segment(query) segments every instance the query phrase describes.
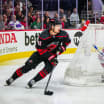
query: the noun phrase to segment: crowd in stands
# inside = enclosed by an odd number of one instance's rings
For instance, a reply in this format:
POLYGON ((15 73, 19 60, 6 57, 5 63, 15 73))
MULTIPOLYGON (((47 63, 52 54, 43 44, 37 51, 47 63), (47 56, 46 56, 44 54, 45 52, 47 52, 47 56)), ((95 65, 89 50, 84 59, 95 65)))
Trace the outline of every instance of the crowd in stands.
MULTIPOLYGON (((11 30, 28 29, 42 29, 42 21, 43 23, 43 28, 45 29, 49 28, 50 19, 53 18, 49 15, 49 11, 44 11, 44 16, 43 18, 40 10, 36 10, 32 5, 31 2, 28 1, 28 11, 26 14, 26 5, 24 1, 20 0, 16 0, 14 4, 14 8, 13 9, 13 4, 12 0, 3 0, 2 11, 2 15, 0 15, 0 30, 11 30)), ((62 24, 62 28, 72 28, 81 22, 81 21, 85 18, 79 17, 83 15, 79 15, 76 8, 73 8, 72 12, 70 9, 66 12, 66 11, 63 10, 65 9, 60 9, 60 15, 58 15, 57 11, 55 12, 53 17, 54 19, 58 19, 60 20, 62 24)), ((98 23, 103 23, 104 25, 104 13, 100 16, 101 17, 97 16, 97 13, 91 18, 91 22, 93 23, 95 19, 95 15, 96 15, 97 24, 98 23)), ((92 17, 92 12, 90 7, 89 10, 89 18, 91 14, 92 17)), ((89 2, 89 8, 91 4, 89 2)), ((86 18, 85 20, 87 20, 86 18)))

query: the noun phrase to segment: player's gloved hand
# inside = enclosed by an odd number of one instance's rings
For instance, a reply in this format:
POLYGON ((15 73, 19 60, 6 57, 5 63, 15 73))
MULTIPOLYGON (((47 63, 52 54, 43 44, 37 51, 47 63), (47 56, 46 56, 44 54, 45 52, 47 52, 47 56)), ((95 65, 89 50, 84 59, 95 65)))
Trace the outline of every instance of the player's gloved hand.
POLYGON ((61 47, 58 47, 57 55, 59 55, 66 50, 64 46, 59 46, 61 47))
POLYGON ((66 50, 64 46, 60 46, 59 48, 58 46, 58 50, 56 54, 51 55, 48 59, 49 61, 53 59, 59 55, 66 50))

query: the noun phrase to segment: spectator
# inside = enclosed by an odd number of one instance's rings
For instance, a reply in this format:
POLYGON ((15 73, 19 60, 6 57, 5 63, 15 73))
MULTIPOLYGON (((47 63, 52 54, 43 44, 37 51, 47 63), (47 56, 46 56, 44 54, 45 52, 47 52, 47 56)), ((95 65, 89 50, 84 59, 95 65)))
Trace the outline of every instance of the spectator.
POLYGON ((44 29, 48 29, 49 27, 50 22, 50 18, 48 16, 46 20, 44 23, 44 29))
POLYGON ((16 3, 16 5, 18 5, 20 9, 20 11, 22 11, 23 3, 19 0, 17 0, 16 3))
POLYGON ((36 11, 35 15, 36 13, 36 18, 40 18, 40 13, 41 12, 37 11, 36 11))
POLYGON ((8 19, 9 20, 10 20, 12 13, 9 8, 10 7, 7 7, 5 13, 8 19))
POLYGON ((3 15, 3 20, 6 31, 8 28, 8 19, 6 15, 6 14, 3 15))
POLYGON ((24 16, 21 11, 18 11, 17 15, 16 16, 16 17, 18 21, 22 21, 24 17, 24 16))
POLYGON ((58 20, 58 14, 57 11, 54 15, 54 19, 58 20))
POLYGON ((14 12, 15 16, 20 10, 20 5, 16 5, 14 12))
MULTIPOLYGON (((15 7, 14 10, 13 10, 13 1, 12 0, 3 0, 3 5, 2 6, 3 7, 3 12, 2 13, 5 14, 3 16, 4 19, 3 20, 4 21, 4 24, 6 29, 8 27, 8 23, 10 23, 11 17, 13 14, 16 15, 16 21, 20 22, 23 26, 26 27, 26 17, 25 16, 26 16, 26 5, 24 0, 16 0, 16 1, 14 1, 15 2, 14 7, 15 7), (13 13, 13 11, 15 12, 13 13), (4 1, 5 1, 5 2, 4 1), (21 13, 22 12, 22 13, 21 13), (8 21, 9 20, 9 21, 8 21)), ((71 22, 73 26, 75 24, 79 22, 79 15, 77 14, 76 8, 73 10, 73 13, 71 14, 71 10, 73 9, 69 7, 70 10, 68 12, 67 14, 65 14, 66 13, 66 11, 64 11, 64 9, 60 9, 60 17, 58 17, 58 13, 57 12, 54 14, 54 17, 55 19, 60 19, 61 18, 61 21, 62 21, 62 26, 63 28, 68 28, 70 24, 70 19, 71 19, 71 22), (66 18, 68 18, 66 19, 66 18), (76 20, 77 19, 77 20, 76 20)), ((37 18, 40 18, 41 22, 44 21, 44 23, 43 23, 43 28, 46 28, 47 29, 49 27, 49 20, 51 17, 49 16, 49 11, 46 11, 43 17, 41 17, 40 11, 37 11, 34 13, 34 10, 33 9, 35 9, 33 8, 34 5, 32 6, 31 3, 29 3, 29 0, 28 3, 29 5, 28 5, 29 10, 28 10, 28 18, 27 18, 28 19, 28 27, 30 28, 33 23, 33 22, 36 22, 37 18), (43 19, 45 19, 43 20, 43 19)), ((94 18, 98 16, 94 16, 94 15, 92 15, 92 13, 91 13, 91 16, 90 16, 90 14, 88 13, 89 15, 88 16, 91 17, 92 20, 91 21, 93 21, 94 22, 95 20, 98 21, 98 18, 94 18), (93 16, 92 18, 91 16, 93 16)), ((92 4, 90 2, 88 3, 89 5, 88 4, 89 8, 88 9, 91 9, 92 4)), ((39 1, 41 2, 41 0, 37 0, 38 3, 40 4, 39 1)), ((47 2, 47 0, 44 0, 45 2, 47 2)), ((75 7, 73 6, 73 8, 75 7)), ((63 1, 63 0, 60 0, 63 1)), ((67 0, 64 0, 67 1, 67 0)), ((50 10, 52 10, 50 9, 50 10)), ((35 1, 35 0, 34 0, 35 1)), ((71 1, 71 0, 70 0, 71 1)), ((45 5, 44 5, 45 6, 45 5)), ((65 5, 66 6, 66 5, 65 5)), ((61 7, 61 6, 60 7, 61 7)), ((63 8, 63 7, 62 7, 63 8)), ((85 14, 86 15, 86 14, 85 14)), ((53 17, 53 16, 52 16, 53 17)), ((83 18, 82 18, 83 19, 83 18)), ((85 18, 84 18, 85 19, 85 18)))
POLYGON ((14 15, 13 14, 12 19, 9 23, 8 25, 9 29, 13 30, 17 30, 24 29, 24 27, 20 22, 16 20, 16 15, 14 15))
POLYGON ((22 13, 25 17, 26 15, 26 5, 24 3, 22 9, 22 13))
POLYGON ((60 18, 64 16, 65 16, 64 9, 60 9, 60 18))
POLYGON ((28 25, 30 29, 31 24, 33 23, 33 19, 30 12, 28 12, 28 25))
MULTIPOLYGON (((27 0, 27 4, 29 9, 32 5, 33 4, 29 1, 33 1, 31 0, 27 0)), ((36 0, 34 0, 34 1, 35 1, 36 0)), ((40 0, 38 0, 38 1, 39 1, 40 0)))
POLYGON ((33 13, 32 20, 33 18, 33 22, 36 21, 37 18, 41 18, 40 13, 39 11, 36 11, 34 15, 33 13))
POLYGON ((70 22, 72 26, 75 26, 78 22, 79 24, 79 16, 77 12, 77 9, 75 8, 74 7, 73 12, 70 17, 70 22))
POLYGON ((24 19, 21 21, 21 23, 24 27, 26 30, 26 16, 22 18, 24 19))
POLYGON ((67 15, 66 14, 67 19, 69 19, 70 21, 71 11, 72 10, 68 10, 67 15))
POLYGON ((46 18, 49 17, 49 12, 47 10, 44 15, 46 18))
POLYGON ((36 18, 38 19, 32 23, 31 28, 32 29, 41 29, 41 23, 40 18, 36 18))
POLYGON ((6 9, 8 6, 7 1, 5 1, 2 5, 3 14, 6 14, 6 9))
POLYGON ((8 6, 11 12, 13 11, 13 1, 11 0, 9 1, 8 2, 8 6))
POLYGON ((47 18, 51 18, 49 16, 49 14, 47 10, 44 15, 44 20, 45 22, 47 18))
POLYGON ((88 0, 88 10, 91 10, 92 12, 92 1, 90 0, 88 0))
POLYGON ((68 28, 67 21, 65 16, 64 16, 60 18, 61 24, 62 24, 62 28, 68 28))
POLYGON ((70 26, 70 22, 71 10, 68 10, 66 17, 67 19, 68 26, 70 26))
POLYGON ((32 17, 34 23, 34 21, 35 21, 37 16, 36 15, 35 13, 32 17))
POLYGON ((100 17, 98 12, 95 12, 93 18, 95 20, 93 20, 95 24, 99 24, 100 22, 101 15, 100 17))
POLYGON ((31 6, 29 10, 29 11, 31 14, 32 17, 33 15, 33 7, 31 6))
POLYGON ((0 14, 0 30, 5 30, 5 27, 2 16, 0 14))

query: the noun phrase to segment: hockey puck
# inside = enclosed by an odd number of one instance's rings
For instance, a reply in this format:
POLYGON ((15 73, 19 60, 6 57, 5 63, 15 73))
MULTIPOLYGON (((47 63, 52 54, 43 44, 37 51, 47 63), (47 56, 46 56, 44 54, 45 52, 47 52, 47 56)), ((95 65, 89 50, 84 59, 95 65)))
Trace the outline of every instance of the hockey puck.
POLYGON ((49 96, 53 95, 53 92, 51 91, 46 91, 45 90, 44 95, 49 95, 49 96))

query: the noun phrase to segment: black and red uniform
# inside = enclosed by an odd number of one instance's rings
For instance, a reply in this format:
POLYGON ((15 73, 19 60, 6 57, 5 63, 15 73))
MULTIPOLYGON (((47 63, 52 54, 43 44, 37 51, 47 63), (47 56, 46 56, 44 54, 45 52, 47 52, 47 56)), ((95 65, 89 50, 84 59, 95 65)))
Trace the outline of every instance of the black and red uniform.
POLYGON ((50 35, 50 31, 49 29, 44 31, 39 35, 39 38, 37 42, 36 47, 37 51, 33 53, 31 57, 29 58, 25 64, 25 65, 18 69, 16 71, 12 76, 13 80, 14 80, 19 77, 23 75, 25 73, 26 73, 32 69, 36 68, 36 67, 39 63, 44 62, 45 66, 37 75, 33 78, 35 81, 36 82, 42 79, 48 74, 52 71, 57 64, 57 58, 55 58, 66 50, 66 46, 71 42, 71 38, 70 40, 68 33, 62 30, 61 29, 59 34, 58 32, 58 34, 53 36, 54 35, 50 35))

